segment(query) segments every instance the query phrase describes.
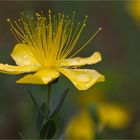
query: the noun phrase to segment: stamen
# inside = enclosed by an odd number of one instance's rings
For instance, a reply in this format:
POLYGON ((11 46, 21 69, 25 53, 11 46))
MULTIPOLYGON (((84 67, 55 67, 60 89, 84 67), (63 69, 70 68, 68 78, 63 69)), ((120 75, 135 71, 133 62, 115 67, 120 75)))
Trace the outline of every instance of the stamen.
POLYGON ((76 39, 72 42, 73 43, 69 45, 67 50, 64 56, 62 57, 66 57, 71 53, 75 46, 83 30, 86 25, 87 24, 85 24, 88 16, 85 16, 85 18, 81 27, 80 31, 79 32, 75 38, 76 39))
MULTIPOLYGON (((35 17, 25 16, 23 12, 21 14, 20 18, 16 21, 12 23, 8 17, 7 22, 11 25, 11 30, 16 39, 19 43, 21 42, 25 44, 27 44, 26 51, 33 57, 42 65, 45 67, 52 67, 56 66, 57 62, 69 56, 74 49, 77 42, 86 25, 87 16, 86 15, 82 24, 78 23, 76 28, 74 28, 75 11, 73 11, 72 19, 68 16, 64 16, 64 14, 62 13, 58 13, 58 16, 52 15, 51 10, 48 11, 48 12, 48 16, 47 19, 44 15, 43 11, 40 11, 42 12, 34 14, 36 15, 35 17)), ((94 34, 92 36, 79 50, 72 54, 70 58, 74 56, 82 50, 95 36, 101 29, 100 27, 99 30, 94 34)))
POLYGON ((101 26, 92 36, 78 51, 75 52, 77 53, 75 53, 71 56, 69 57, 72 58, 73 57, 82 50, 83 50, 86 45, 91 42, 94 37, 96 36, 98 32, 102 30, 101 26))

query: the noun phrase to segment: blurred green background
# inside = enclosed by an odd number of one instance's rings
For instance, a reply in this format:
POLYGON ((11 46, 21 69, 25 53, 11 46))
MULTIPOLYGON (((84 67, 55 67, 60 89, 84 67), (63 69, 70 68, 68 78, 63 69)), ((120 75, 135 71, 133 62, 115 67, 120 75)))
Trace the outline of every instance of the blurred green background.
MULTIPOLYGON (((11 59, 10 54, 16 43, 15 39, 12 34, 9 26, 6 20, 8 18, 15 20, 19 17, 22 11, 28 15, 33 15, 41 10, 47 13, 48 9, 52 9, 52 13, 64 12, 67 15, 71 15, 74 10, 76 14, 75 22, 82 21, 86 15, 89 15, 86 28, 77 44, 77 46, 84 44, 93 33, 100 27, 102 27, 102 31, 94 38, 92 42, 88 44, 85 50, 80 53, 80 56, 90 56, 94 51, 98 51, 102 53, 102 62, 92 66, 88 66, 88 68, 94 68, 106 76, 106 82, 102 83, 98 83, 87 91, 83 92, 76 90, 70 82, 70 81, 63 77, 59 78, 58 84, 53 85, 53 105, 56 103, 62 92, 68 87, 70 87, 69 94, 64 103, 64 104, 56 118, 58 133, 55 137, 59 136, 61 132, 64 133, 70 120, 81 110, 87 109, 89 104, 102 101, 106 103, 112 103, 121 106, 127 110, 128 115, 125 116, 124 120, 129 120, 127 126, 119 129, 110 128, 109 125, 105 127, 102 134, 102 138, 140 138, 140 90, 139 86, 140 82, 140 45, 139 47, 140 41, 140 13, 140 6, 136 12, 135 9, 130 7, 140 4, 139 2, 116 1, 104 1, 100 2, 94 1, 31 1, 15 1, 7 2, 0 1, 0 62, 3 63, 14 64, 14 61, 11 59)), ((14 82, 21 76, 12 76, 0 74, 0 138, 20 138, 18 132, 21 131, 29 138, 33 138, 37 135, 36 133, 35 124, 37 112, 31 100, 26 91, 29 88, 30 90, 40 103, 45 99, 47 92, 47 86, 42 86, 20 85, 14 82)))

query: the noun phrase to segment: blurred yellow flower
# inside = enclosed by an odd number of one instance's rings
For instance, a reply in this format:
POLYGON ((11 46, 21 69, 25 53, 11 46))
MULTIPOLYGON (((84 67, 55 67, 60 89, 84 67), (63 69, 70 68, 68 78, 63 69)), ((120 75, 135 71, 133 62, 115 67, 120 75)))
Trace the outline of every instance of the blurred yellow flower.
POLYGON ((112 128, 117 129, 125 128, 129 123, 130 121, 130 114, 126 109, 121 106, 116 104, 107 103, 103 103, 98 106, 98 111, 100 122, 101 123, 106 125, 112 128))
POLYGON ((91 118, 89 113, 87 112, 89 111, 83 110, 80 112, 73 118, 72 119, 69 123, 66 129, 65 136, 66 139, 83 140, 81 139, 86 140, 93 140, 95 136, 94 128, 94 124, 91 118))
POLYGON ((95 106, 97 113, 99 117, 99 122, 101 125, 102 126, 107 126, 111 128, 118 129, 122 129, 128 126, 129 122, 130 122, 131 118, 130 112, 124 107, 116 103, 109 102, 105 101, 105 97, 106 95, 103 91, 102 89, 91 88, 88 90, 83 92, 87 94, 74 95, 74 98, 78 104, 81 108, 86 108, 86 109, 90 106, 95 106))
POLYGON ((74 93, 73 100, 75 100, 77 104, 78 103, 79 106, 83 108, 87 108, 89 105, 97 103, 98 105, 101 101, 101 104, 105 99, 106 94, 104 92, 101 88, 99 89, 98 90, 95 86, 95 88, 91 87, 91 88, 85 91, 83 91, 83 94, 75 94, 74 93))
POLYGON ((129 2, 128 3, 127 7, 128 11, 130 14, 134 19, 135 20, 139 22, 140 24, 140 1, 138 0, 137 1, 133 1, 129 2))
POLYGON ((55 79, 59 77, 60 73, 64 74, 79 90, 85 90, 89 88, 97 82, 101 82, 105 80, 104 76, 95 70, 87 69, 77 69, 77 67, 94 64, 101 61, 101 54, 98 52, 93 53, 90 57, 84 58, 77 57, 73 58, 76 54, 80 52, 94 37, 98 33, 101 28, 94 34, 92 36, 83 46, 79 48, 76 52, 72 53, 79 38, 86 24, 87 15, 85 18, 82 25, 78 23, 76 28, 73 27, 74 23, 74 12, 71 20, 68 16, 64 17, 64 14, 58 14, 58 16, 52 16, 50 9, 49 14, 47 19, 43 14, 43 12, 37 13, 35 18, 26 16, 22 14, 20 19, 19 19, 13 23, 8 18, 7 20, 11 26, 11 30, 18 41, 18 43, 15 47, 11 55, 16 62, 17 66, 13 66, 6 64, 0 64, 0 72, 4 73, 13 74, 18 74, 31 72, 35 72, 35 74, 29 74, 18 80, 17 83, 36 84, 47 84, 55 79))

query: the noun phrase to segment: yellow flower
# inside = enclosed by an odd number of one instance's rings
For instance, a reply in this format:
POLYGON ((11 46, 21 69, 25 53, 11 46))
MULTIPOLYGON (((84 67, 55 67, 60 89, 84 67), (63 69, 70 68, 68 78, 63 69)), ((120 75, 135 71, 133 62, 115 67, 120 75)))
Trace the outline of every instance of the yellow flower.
POLYGON ((0 64, 0 72, 5 73, 11 74, 32 73, 25 76, 17 81, 17 83, 34 84, 47 84, 60 76, 60 73, 64 74, 79 90, 85 90, 89 88, 94 84, 98 82, 104 81, 104 76, 95 70, 85 69, 77 69, 77 67, 94 64, 101 61, 101 54, 98 52, 93 53, 90 57, 84 58, 77 57, 73 58, 76 54, 80 52, 94 37, 100 29, 81 47, 73 53, 72 52, 75 48, 75 46, 86 24, 87 15, 82 24, 78 23, 76 28, 74 28, 74 13, 71 20, 67 15, 66 17, 62 14, 58 14, 58 16, 52 16, 50 9, 48 18, 43 15, 43 12, 37 13, 35 17, 26 17, 22 12, 21 18, 13 23, 8 18, 7 20, 11 26, 11 30, 18 41, 18 43, 15 47, 11 55, 16 62, 17 66, 13 66, 6 64, 0 64))
POLYGON ((78 140, 82 139, 89 140, 93 140, 95 136, 95 134, 94 125, 89 113, 88 112, 87 110, 83 110, 80 112, 75 116, 70 121, 67 127, 66 126, 65 138, 68 139, 73 139, 78 140))
POLYGON ((107 103, 103 103, 99 105, 98 108, 99 117, 102 124, 104 124, 112 128, 117 129, 125 128, 129 123, 130 121, 130 114, 126 109, 121 106, 116 104, 107 103))
POLYGON ((131 2, 133 1, 129 2, 128 1, 127 8, 127 9, 129 13, 134 19, 135 20, 139 23, 140 23, 140 1, 138 0, 139 1, 135 1, 131 2))

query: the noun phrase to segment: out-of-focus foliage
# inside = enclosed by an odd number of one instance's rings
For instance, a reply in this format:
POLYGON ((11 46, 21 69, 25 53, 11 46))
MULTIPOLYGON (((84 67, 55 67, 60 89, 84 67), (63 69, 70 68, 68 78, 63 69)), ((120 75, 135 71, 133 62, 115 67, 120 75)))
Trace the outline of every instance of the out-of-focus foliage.
POLYGON ((84 99, 82 96, 78 98, 78 94, 77 96, 74 96, 76 102, 77 100, 80 107, 80 108, 85 110, 80 111, 80 113, 72 118, 70 122, 69 122, 65 132, 66 138, 70 138, 77 139, 84 138, 93 139, 93 136, 90 134, 95 134, 94 135, 94 139, 96 136, 98 139, 98 132, 101 135, 105 128, 108 127, 111 129, 121 130, 129 126, 131 120, 131 116, 129 111, 126 108, 119 104, 115 103, 110 103, 105 101, 105 94, 101 93, 100 92, 96 90, 96 94, 91 94, 89 89, 89 91, 85 94, 89 94, 86 96, 84 96, 84 99), (92 133, 91 132, 89 128, 91 121, 94 125, 95 126, 90 128, 92 128, 92 133))

